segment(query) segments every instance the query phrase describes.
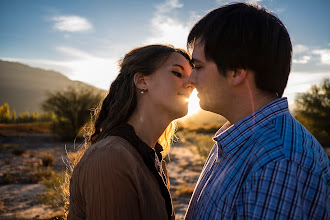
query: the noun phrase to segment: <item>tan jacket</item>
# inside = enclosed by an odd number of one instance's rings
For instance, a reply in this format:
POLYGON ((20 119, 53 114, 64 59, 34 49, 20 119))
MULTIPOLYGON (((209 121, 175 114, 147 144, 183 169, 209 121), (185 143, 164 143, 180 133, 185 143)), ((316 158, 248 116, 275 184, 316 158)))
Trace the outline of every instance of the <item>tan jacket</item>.
POLYGON ((70 205, 69 209, 68 220, 93 219, 112 219, 129 220, 136 219, 147 220, 162 219, 166 220, 168 218, 166 210, 165 201, 162 195, 158 184, 155 178, 144 163, 141 157, 129 142, 120 137, 110 136, 98 142, 92 146, 87 151, 75 168, 71 179, 70 188, 70 205))

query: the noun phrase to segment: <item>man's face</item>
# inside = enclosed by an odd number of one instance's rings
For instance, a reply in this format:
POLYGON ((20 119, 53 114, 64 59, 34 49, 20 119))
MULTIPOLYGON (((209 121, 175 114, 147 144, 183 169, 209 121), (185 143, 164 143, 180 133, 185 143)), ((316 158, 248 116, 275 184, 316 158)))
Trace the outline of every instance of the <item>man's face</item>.
POLYGON ((192 56, 193 60, 195 66, 192 73, 189 78, 191 83, 195 86, 198 92, 198 96, 200 100, 200 105, 202 109, 223 115, 228 111, 228 101, 227 101, 230 97, 230 87, 227 78, 219 73, 217 66, 212 60, 206 60, 204 50, 204 45, 197 39, 195 43, 192 56))

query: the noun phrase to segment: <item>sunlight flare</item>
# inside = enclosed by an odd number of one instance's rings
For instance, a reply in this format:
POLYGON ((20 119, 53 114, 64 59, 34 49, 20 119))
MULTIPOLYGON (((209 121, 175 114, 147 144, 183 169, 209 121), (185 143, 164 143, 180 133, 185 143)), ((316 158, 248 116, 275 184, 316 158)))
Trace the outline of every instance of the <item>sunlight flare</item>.
POLYGON ((188 107, 188 112, 187 116, 190 116, 199 112, 201 109, 199 105, 199 98, 197 96, 198 93, 196 89, 194 89, 192 93, 188 99, 186 100, 189 102, 188 107))

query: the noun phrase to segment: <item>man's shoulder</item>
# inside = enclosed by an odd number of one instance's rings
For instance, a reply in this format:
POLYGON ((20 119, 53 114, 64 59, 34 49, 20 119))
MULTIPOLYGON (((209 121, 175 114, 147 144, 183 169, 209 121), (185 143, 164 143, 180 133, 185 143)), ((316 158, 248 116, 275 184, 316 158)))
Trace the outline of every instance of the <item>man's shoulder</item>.
POLYGON ((258 157, 265 157, 269 159, 268 162, 275 160, 280 160, 282 159, 296 163, 308 169, 320 169, 320 167, 328 166, 329 162, 325 153, 322 147, 311 133, 290 114, 286 114, 276 118, 265 125, 265 126, 258 130, 254 143, 258 149, 256 152, 258 157))

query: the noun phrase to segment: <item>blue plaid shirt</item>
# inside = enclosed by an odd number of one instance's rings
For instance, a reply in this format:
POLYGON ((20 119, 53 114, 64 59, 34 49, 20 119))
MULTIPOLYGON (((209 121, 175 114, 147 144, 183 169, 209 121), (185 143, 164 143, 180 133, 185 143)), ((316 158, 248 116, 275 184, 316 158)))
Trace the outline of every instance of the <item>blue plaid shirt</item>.
POLYGON ((330 219, 330 204, 329 197, 330 169, 329 160, 321 146, 313 136, 298 122, 290 114, 286 98, 280 98, 268 104, 253 114, 233 125, 225 124, 216 134, 214 138, 216 142, 204 166, 191 199, 186 215, 186 219, 319 219, 330 219))

